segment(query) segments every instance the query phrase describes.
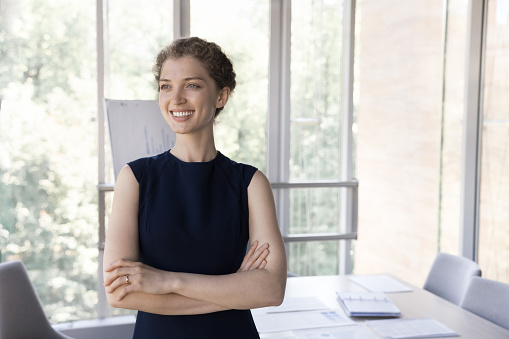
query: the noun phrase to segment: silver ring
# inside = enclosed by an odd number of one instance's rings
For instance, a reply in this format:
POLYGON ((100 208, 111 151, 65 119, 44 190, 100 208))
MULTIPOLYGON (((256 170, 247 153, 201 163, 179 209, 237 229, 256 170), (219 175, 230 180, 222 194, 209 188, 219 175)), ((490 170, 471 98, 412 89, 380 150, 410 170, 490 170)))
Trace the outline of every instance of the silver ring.
POLYGON ((129 284, 129 276, 128 275, 124 276, 126 277, 126 283, 129 284))

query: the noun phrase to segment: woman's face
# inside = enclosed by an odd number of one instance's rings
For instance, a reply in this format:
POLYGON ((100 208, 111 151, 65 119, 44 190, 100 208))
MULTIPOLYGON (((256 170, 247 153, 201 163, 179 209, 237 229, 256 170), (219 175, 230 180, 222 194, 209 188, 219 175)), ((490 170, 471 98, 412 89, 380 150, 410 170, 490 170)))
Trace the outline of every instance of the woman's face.
POLYGON ((216 108, 223 107, 228 99, 229 92, 229 88, 218 89, 215 83, 200 62, 194 58, 190 57, 182 57, 175 59, 167 59, 162 66, 159 84, 159 105, 163 116, 172 129, 178 134, 190 134, 199 133, 213 128, 216 108))

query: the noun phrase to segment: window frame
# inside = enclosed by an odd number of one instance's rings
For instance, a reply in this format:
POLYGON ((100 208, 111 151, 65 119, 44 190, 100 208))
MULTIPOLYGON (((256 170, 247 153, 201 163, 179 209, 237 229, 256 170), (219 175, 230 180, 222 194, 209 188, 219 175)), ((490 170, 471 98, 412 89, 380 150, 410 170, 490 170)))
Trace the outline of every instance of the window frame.
POLYGON ((333 181, 289 181, 290 145, 290 93, 291 73, 290 69, 291 59, 291 0, 271 0, 270 9, 269 88, 267 167, 267 175, 272 186, 275 200, 279 224, 286 247, 292 242, 333 241, 344 240, 340 242, 338 273, 343 274, 348 274, 353 272, 351 249, 351 241, 357 239, 357 210, 358 182, 353 176, 353 137, 352 133, 353 115, 353 71, 355 31, 355 0, 344 0, 342 74, 342 79, 337 80, 342 82, 341 143, 340 161, 341 177, 333 181), (343 188, 340 210, 340 229, 345 231, 339 233, 333 233, 289 234, 289 189, 308 188, 322 188, 331 187, 343 188))
POLYGON ((460 246, 460 254, 477 262, 478 258, 479 234, 479 226, 481 166, 482 126, 482 100, 484 65, 484 53, 486 37, 487 13, 488 0, 469 0, 468 9, 467 38, 465 80, 465 104, 462 149, 461 172, 460 246))

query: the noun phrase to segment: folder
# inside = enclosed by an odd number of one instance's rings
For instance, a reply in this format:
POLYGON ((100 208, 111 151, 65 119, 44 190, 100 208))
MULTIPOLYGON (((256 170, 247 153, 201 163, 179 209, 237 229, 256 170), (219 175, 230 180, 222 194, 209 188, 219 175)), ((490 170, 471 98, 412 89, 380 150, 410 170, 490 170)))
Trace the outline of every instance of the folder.
POLYGON ((366 317, 397 317, 401 316, 401 313, 397 306, 382 292, 336 292, 338 300, 349 316, 359 317, 357 316, 366 317))

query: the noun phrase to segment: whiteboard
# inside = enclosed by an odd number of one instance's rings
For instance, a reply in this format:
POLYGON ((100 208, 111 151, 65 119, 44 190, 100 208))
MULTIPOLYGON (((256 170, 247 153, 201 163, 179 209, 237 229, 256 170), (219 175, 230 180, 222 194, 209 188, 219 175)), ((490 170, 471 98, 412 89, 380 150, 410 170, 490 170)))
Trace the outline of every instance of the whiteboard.
POLYGON ((115 181, 120 171, 126 163, 142 157, 152 156, 163 152, 173 147, 175 143, 176 136, 162 116, 159 106, 157 101, 133 100, 118 100, 104 99, 105 111, 107 115, 115 181))

